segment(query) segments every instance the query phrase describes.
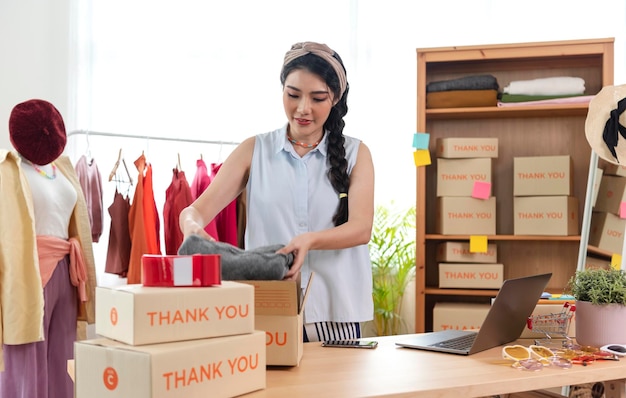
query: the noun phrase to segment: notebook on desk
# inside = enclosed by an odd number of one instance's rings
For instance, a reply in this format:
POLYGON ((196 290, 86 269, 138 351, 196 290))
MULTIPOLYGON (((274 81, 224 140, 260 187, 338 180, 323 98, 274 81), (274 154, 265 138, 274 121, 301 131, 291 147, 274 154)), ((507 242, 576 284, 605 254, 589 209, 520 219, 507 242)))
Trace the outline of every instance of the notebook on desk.
POLYGON ((396 344, 402 347, 465 355, 469 355, 511 342, 519 338, 529 317, 533 311, 552 274, 548 273, 532 276, 505 280, 491 306, 488 313, 481 326, 477 331, 446 330, 420 334, 399 340, 396 344))

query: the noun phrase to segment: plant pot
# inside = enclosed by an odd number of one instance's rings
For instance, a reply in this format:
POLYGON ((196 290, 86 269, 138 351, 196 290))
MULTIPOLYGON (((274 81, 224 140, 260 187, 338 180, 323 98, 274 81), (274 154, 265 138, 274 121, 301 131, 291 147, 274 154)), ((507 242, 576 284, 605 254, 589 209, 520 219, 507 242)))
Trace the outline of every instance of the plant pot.
POLYGON ((576 333, 576 340, 578 344, 586 346, 600 347, 607 344, 626 344, 626 306, 618 304, 604 304, 600 305, 582 301, 576 301, 576 309, 575 313, 576 321, 575 325, 576 333))

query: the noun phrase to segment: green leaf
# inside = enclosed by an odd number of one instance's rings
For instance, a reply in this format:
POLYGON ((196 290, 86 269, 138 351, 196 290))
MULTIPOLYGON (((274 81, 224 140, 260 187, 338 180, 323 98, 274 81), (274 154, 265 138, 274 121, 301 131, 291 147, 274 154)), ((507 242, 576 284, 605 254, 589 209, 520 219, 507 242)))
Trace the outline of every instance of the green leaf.
POLYGON ((405 323, 401 316, 402 300, 407 285, 414 278, 416 249, 415 240, 415 207, 404 210, 393 208, 393 202, 391 207, 380 206, 376 207, 372 234, 369 244, 372 265, 373 281, 374 323, 378 335, 398 335, 405 323))

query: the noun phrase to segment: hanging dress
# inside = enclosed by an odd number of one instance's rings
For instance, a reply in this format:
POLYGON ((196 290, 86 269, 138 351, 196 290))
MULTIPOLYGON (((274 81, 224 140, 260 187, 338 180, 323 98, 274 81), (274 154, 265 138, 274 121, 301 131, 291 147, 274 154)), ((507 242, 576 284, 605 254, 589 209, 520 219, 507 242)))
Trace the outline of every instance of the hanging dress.
POLYGON ((77 162, 75 166, 75 170, 87 204, 88 213, 92 234, 92 242, 98 243, 103 231, 103 194, 101 176, 94 158, 88 161, 86 156, 82 155, 77 162))
POLYGON ((171 183, 166 190, 166 195, 163 213, 164 225, 164 230, 165 250, 167 255, 174 255, 178 253, 178 250, 183 241, 184 237, 179 225, 179 217, 182 210, 191 204, 193 200, 190 187, 183 171, 177 169, 173 169, 173 174, 171 183))
MULTIPOLYGON (((237 247, 239 245, 237 221, 237 199, 235 199, 225 207, 215 218, 216 225, 218 234, 221 242, 226 242, 237 247)), ((211 181, 215 176, 221 167, 221 163, 217 164, 213 163, 211 166, 211 181)))
POLYGON ((131 248, 131 241, 129 227, 130 200, 128 196, 123 195, 116 189, 114 194, 114 198, 108 209, 111 221, 109 236, 109 241, 105 266, 105 272, 118 275, 121 277, 127 277, 129 267, 131 248))
POLYGON ((152 186, 152 170, 151 165, 147 163, 143 153, 134 163, 138 171, 138 180, 133 199, 129 212, 129 216, 128 221, 131 240, 131 251, 127 277, 127 284, 137 284, 141 283, 141 257, 145 254, 160 254, 160 245, 157 238, 159 229, 158 216, 156 208, 152 186))
MULTIPOLYGON (((194 178, 190 187, 191 190, 192 200, 196 200, 206 189, 210 184, 213 178, 208 174, 208 170, 206 164, 203 159, 198 159, 196 163, 197 169, 194 178)), ((219 237, 218 233, 215 219, 205 226, 205 230, 210 236, 219 241, 219 237)))

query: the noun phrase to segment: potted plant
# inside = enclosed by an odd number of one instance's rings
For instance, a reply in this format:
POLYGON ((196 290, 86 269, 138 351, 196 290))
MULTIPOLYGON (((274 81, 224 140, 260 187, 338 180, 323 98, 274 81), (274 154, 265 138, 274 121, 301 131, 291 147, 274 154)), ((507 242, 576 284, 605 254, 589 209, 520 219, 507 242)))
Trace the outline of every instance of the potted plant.
POLYGON ((369 246, 372 265, 373 280, 374 322, 375 333, 379 336, 402 334, 406 328, 406 323, 402 316, 402 305, 404 293, 407 286, 414 278, 416 246, 415 241, 415 208, 411 207, 407 211, 395 209, 392 203, 391 207, 377 206, 375 213, 373 229, 369 246))
POLYGON ((608 344, 626 344, 626 271, 609 268, 590 268, 576 272, 569 280, 567 289, 576 301, 576 339, 579 344, 584 345, 598 347, 608 344))

